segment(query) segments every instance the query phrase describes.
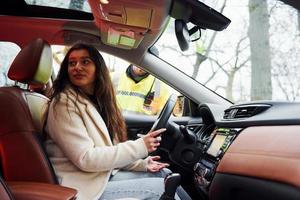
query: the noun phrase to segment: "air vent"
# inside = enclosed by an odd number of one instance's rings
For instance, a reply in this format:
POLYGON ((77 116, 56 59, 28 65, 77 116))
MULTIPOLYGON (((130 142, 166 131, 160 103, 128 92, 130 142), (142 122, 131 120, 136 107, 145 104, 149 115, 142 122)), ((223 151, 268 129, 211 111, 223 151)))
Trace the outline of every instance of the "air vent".
POLYGON ((260 113, 264 111, 270 107, 270 105, 264 104, 259 104, 255 105, 247 105, 235 106, 228 109, 224 111, 224 114, 223 118, 226 119, 235 119, 246 118, 251 117, 260 113))

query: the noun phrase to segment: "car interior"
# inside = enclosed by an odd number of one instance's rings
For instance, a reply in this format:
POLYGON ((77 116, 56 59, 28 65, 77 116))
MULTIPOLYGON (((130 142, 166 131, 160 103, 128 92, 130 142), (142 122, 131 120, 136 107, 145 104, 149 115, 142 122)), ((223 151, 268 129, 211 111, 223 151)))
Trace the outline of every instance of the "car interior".
MULTIPOLYGON (((183 116, 175 117, 172 113, 177 101, 178 95, 171 95, 158 116, 143 116, 130 113, 122 113, 126 122, 129 139, 137 139, 139 134, 145 134, 150 130, 166 127, 166 133, 162 135, 161 147, 154 154, 160 155, 163 161, 170 163, 170 169, 175 173, 180 175, 180 183, 165 187, 173 191, 180 184, 194 200, 237 200, 268 199, 279 200, 284 199, 295 200, 300 199, 300 130, 299 103, 267 100, 246 102, 234 104, 180 71, 151 52, 151 48, 159 40, 171 18, 175 20, 175 33, 179 47, 183 52, 189 49, 191 34, 207 29, 221 32, 231 25, 231 20, 224 15, 198 0, 157 0, 147 1, 125 0, 90 0, 86 1, 92 12, 30 4, 24 0, 11 0, 0 3, 0 41, 12 42, 18 45, 21 49, 10 65, 7 75, 14 85, 0 87, 0 199, 32 200, 39 199, 76 199, 77 190, 59 185, 53 169, 43 146, 43 141, 47 136, 44 131, 45 114, 49 100, 47 96, 54 80, 52 52, 51 45, 62 45, 69 46, 79 41, 94 45, 98 50, 125 60, 141 67, 180 93, 183 100, 183 116), (188 23, 192 24, 192 28, 188 27, 188 23)), ((294 0, 281 0, 285 3, 300 11, 300 3, 294 0)))

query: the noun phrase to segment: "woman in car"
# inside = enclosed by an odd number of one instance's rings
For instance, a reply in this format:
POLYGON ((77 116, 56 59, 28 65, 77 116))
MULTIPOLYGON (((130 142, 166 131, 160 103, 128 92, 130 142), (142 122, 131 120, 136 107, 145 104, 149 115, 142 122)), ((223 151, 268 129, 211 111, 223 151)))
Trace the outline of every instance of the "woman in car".
POLYGON ((128 197, 132 197, 140 199, 158 199, 163 192, 164 188, 163 183, 163 178, 153 178, 144 173, 132 172, 131 176, 126 175, 131 180, 118 180, 117 175, 123 172, 117 172, 119 169, 133 171, 154 172, 158 172, 169 164, 158 162, 159 157, 147 157, 149 153, 155 151, 160 144, 160 135, 165 129, 150 132, 143 137, 133 141, 126 141, 126 127, 120 111, 117 106, 112 83, 110 79, 110 75, 103 58, 95 47, 84 44, 75 44, 68 52, 63 61, 57 78, 54 82, 48 114, 46 127, 49 137, 46 143, 46 149, 53 165, 60 184, 70 187, 75 188, 79 191, 79 199, 114 199, 128 197), (116 181, 110 181, 115 176, 116 181), (133 179, 139 177, 143 174, 141 178, 133 179))

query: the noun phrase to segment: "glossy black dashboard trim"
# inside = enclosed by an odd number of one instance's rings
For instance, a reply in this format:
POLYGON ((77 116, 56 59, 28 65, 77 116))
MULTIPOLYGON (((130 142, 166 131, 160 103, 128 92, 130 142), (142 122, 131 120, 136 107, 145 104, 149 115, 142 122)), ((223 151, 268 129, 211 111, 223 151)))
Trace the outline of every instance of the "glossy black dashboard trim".
POLYGON ((263 101, 255 101, 255 102, 239 104, 235 105, 236 106, 248 105, 267 104, 271 105, 271 107, 263 112, 256 115, 248 118, 236 119, 223 119, 224 111, 226 108, 220 111, 219 107, 214 104, 205 104, 200 106, 207 106, 211 111, 214 117, 216 126, 218 127, 231 128, 244 128, 252 126, 280 125, 295 125, 300 124, 300 102, 285 102, 263 101))

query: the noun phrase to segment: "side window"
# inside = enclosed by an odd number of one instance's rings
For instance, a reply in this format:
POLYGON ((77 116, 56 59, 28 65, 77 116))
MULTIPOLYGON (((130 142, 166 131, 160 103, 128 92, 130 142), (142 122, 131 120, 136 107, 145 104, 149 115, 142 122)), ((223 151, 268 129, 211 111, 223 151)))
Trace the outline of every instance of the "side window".
POLYGON ((117 101, 119 105, 123 112, 128 112, 145 115, 158 115, 163 108, 170 95, 175 91, 164 83, 147 72, 137 66, 133 65, 129 63, 125 63, 121 65, 121 66, 117 64, 112 70, 111 75, 112 75, 112 79, 116 93, 117 101))
POLYGON ((14 81, 10 80, 7 76, 7 73, 10 66, 16 56, 20 50, 20 47, 17 45, 13 43, 9 42, 0 42, 0 87, 5 86, 9 86, 14 84, 14 81))
MULTIPOLYGON (((132 65, 126 61, 114 56, 108 54, 103 52, 100 52, 104 59, 108 68, 109 68, 111 77, 116 94, 117 102, 122 112, 131 112, 144 115, 157 115, 161 111, 167 100, 170 94, 175 92, 173 89, 153 76, 144 71, 137 66, 132 65)), ((67 51, 68 47, 60 46, 52 46, 53 51, 54 65, 54 72, 57 74, 59 66, 63 59, 67 51)), ((182 116, 182 106, 181 102, 178 102, 174 110, 174 116, 182 116)))
POLYGON ((64 58, 66 53, 67 52, 69 48, 68 46, 58 45, 51 45, 52 52, 53 56, 53 69, 54 77, 56 77, 58 73, 60 66, 60 65, 64 58))

